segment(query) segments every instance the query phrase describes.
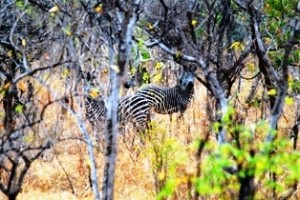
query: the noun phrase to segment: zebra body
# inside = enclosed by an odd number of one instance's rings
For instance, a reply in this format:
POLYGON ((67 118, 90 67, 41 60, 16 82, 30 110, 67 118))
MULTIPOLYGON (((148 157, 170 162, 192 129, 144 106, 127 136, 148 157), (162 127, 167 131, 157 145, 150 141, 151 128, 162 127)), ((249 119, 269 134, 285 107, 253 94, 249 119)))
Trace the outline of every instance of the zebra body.
POLYGON ((149 85, 139 90, 135 95, 141 96, 148 100, 151 108, 153 108, 154 112, 161 114, 170 114, 178 112, 182 113, 186 110, 192 99, 194 94, 194 85, 193 81, 194 79, 192 74, 186 72, 181 78, 176 86, 172 87, 162 87, 154 85, 149 85))
POLYGON ((130 122, 134 124, 136 129, 144 130, 146 129, 148 125, 148 121, 150 121, 150 110, 149 101, 143 97, 141 96, 133 95, 135 96, 126 97, 122 99, 118 102, 118 119, 119 123, 123 126, 125 126, 125 123, 130 122))
MULTIPOLYGON (((141 130, 145 130, 147 127, 147 122, 150 121, 150 108, 149 103, 146 99, 141 96, 133 96, 125 97, 119 100, 118 105, 118 121, 121 127, 125 127, 126 123, 130 123, 134 124, 135 128, 141 130)), ((97 122, 105 122, 107 118, 107 109, 105 101, 102 99, 97 100, 90 97, 86 97, 85 101, 86 113, 86 119, 93 124, 97 122)))
POLYGON ((107 108, 104 99, 95 99, 89 96, 87 97, 85 97, 85 101, 86 117, 91 123, 94 123, 98 121, 102 122, 106 121, 107 113, 107 108))

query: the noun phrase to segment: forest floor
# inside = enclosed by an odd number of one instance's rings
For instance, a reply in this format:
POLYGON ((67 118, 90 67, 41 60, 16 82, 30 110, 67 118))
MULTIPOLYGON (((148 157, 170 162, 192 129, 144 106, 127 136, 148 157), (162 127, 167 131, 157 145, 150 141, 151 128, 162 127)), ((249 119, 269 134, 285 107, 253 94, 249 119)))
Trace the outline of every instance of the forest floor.
MULTIPOLYGON (((209 131, 206 109, 207 98, 205 88, 197 84, 194 100, 192 104, 184 114, 183 119, 177 119, 178 115, 169 116, 155 115, 153 119, 157 127, 156 132, 151 135, 153 141, 147 139, 145 144, 140 143, 139 136, 132 130, 124 136, 119 136, 115 183, 115 199, 120 200, 145 200, 156 199, 155 180, 163 179, 166 174, 160 173, 155 173, 155 168, 158 163, 155 159, 154 148, 158 143, 168 143, 172 144, 170 159, 174 159, 176 166, 176 173, 181 179, 178 184, 179 191, 175 191, 175 199, 187 199, 186 193, 188 185, 186 178, 189 175, 195 173, 197 163, 195 157, 196 148, 194 148, 196 139, 204 138, 206 133, 209 131)), ((22 190, 18 197, 19 200, 27 200, 82 199, 93 199, 93 195, 89 180, 89 159, 87 153, 86 146, 82 141, 74 139, 61 139, 52 149, 48 151, 39 159, 34 162, 25 178, 22 190)), ((60 138, 80 138, 81 136, 74 123, 74 119, 66 113, 66 116, 60 116, 61 129, 55 134, 60 134, 60 138)), ((100 192, 104 164, 103 141, 96 142, 95 155, 98 174, 99 186, 100 192)), ((294 107, 286 107, 287 111, 280 121, 280 128, 289 127, 293 120, 294 115, 292 111, 294 107)), ((260 109, 252 109, 248 113, 247 119, 253 123, 260 118, 260 109)), ((48 110, 49 114, 45 124, 50 124, 56 121, 57 116, 51 116, 51 113, 58 112, 59 107, 55 106, 48 110)), ((242 86, 241 96, 246 96, 250 90, 251 84, 245 82, 242 86)), ((212 134, 209 138, 212 143, 216 145, 216 137, 212 134)), ((0 199, 5 199, 2 193, 0 199)), ((93 132, 90 127, 88 131, 93 132)))

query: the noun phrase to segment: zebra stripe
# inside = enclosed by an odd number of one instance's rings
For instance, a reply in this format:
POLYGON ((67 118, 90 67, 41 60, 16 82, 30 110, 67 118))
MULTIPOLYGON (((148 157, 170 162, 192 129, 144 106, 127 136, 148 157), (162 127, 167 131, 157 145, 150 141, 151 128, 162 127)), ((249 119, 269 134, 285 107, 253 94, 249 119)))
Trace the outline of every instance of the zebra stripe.
MULTIPOLYGON (((134 124, 135 128, 138 129, 144 130, 147 128, 147 124, 150 119, 150 108, 148 100, 143 97, 139 96, 132 96, 128 97, 125 97, 118 101, 118 120, 119 124, 123 127, 128 123, 134 124)), ((96 122, 105 122, 107 118, 107 108, 104 99, 97 100, 90 97, 85 98, 86 116, 88 120, 93 124, 96 122)))
POLYGON ((86 118, 92 123, 99 121, 104 122, 106 119, 107 113, 107 109, 105 103, 106 102, 102 99, 97 100, 92 98, 93 97, 86 97, 85 100, 86 118))
POLYGON ((143 130, 147 128, 147 124, 150 119, 150 110, 149 101, 143 97, 141 96, 133 95, 135 96, 126 97, 120 100, 118 104, 118 119, 120 123, 124 126, 126 122, 130 122, 134 124, 136 129, 137 128, 141 129, 143 130))
POLYGON ((149 85, 143 88, 136 93, 137 96, 141 96, 149 101, 149 106, 153 108, 156 113, 163 114, 171 114, 176 112, 180 112, 182 113, 186 110, 192 99, 194 94, 194 77, 192 73, 186 73, 180 78, 179 82, 176 86, 172 87, 162 87, 154 85, 149 85))

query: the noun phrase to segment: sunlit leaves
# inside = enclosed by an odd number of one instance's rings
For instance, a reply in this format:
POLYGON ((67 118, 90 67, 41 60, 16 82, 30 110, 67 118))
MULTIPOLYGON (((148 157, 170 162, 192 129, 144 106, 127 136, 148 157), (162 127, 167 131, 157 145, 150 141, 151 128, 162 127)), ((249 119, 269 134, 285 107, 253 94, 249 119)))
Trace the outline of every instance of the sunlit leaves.
POLYGON ((285 97, 285 104, 289 106, 293 105, 293 102, 294 104, 293 98, 289 97, 285 97))
POLYGON ((13 57, 13 52, 10 50, 8 52, 7 50, 7 55, 10 59, 11 58, 13 57))
POLYGON ((24 108, 23 105, 18 104, 15 108, 15 112, 20 114, 21 113, 22 113, 24 108))
POLYGON ((162 79, 162 77, 161 73, 156 73, 153 77, 152 79, 153 83, 160 83, 162 79))
POLYGON ((160 69, 164 66, 164 63, 162 62, 156 62, 155 67, 155 69, 159 70, 160 69))
POLYGON ((25 81, 20 81, 17 86, 20 91, 26 91, 27 90, 27 86, 25 81))
POLYGON ((21 41, 22 46, 25 47, 26 47, 27 43, 26 39, 22 38, 21 41))
POLYGON ((120 69, 118 65, 111 65, 111 69, 113 70, 117 73, 121 72, 120 71, 120 69))
POLYGON ((230 47, 230 48, 235 50, 236 51, 243 51, 245 49, 245 45, 241 42, 237 42, 239 41, 232 43, 230 47))
POLYGON ((194 18, 191 22, 191 23, 194 27, 197 23, 197 20, 195 19, 194 18))
POLYGON ((294 80, 290 79, 289 82, 289 86, 292 92, 296 93, 300 93, 300 80, 294 80))
POLYGON ((55 13, 59 11, 59 7, 56 5, 52 7, 49 11, 49 13, 55 13))
POLYGON ((271 89, 266 93, 271 96, 275 96, 277 94, 276 89, 271 89))
POLYGON ((142 49, 140 54, 142 62, 143 61, 147 61, 151 59, 151 56, 150 51, 146 50, 147 49, 142 49))
POLYGON ((89 96, 93 98, 94 99, 98 98, 100 94, 100 92, 99 88, 91 88, 89 91, 89 96))
POLYGON ((67 27, 63 27, 62 29, 64 33, 68 36, 71 36, 72 34, 71 27, 69 26, 65 26, 67 27))
POLYGON ((99 14, 102 14, 103 10, 103 4, 100 3, 100 4, 95 7, 94 6, 94 11, 99 14))
POLYGON ((256 67, 255 63, 251 62, 250 62, 246 64, 246 67, 249 71, 254 72, 256 71, 256 67))

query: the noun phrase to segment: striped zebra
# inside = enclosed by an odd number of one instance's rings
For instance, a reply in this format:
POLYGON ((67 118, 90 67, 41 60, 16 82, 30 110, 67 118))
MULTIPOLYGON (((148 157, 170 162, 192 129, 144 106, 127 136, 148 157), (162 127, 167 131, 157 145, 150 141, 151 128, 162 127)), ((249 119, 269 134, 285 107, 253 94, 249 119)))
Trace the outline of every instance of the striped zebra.
MULTIPOLYGON (((142 131, 146 130, 148 126, 148 122, 150 121, 150 108, 148 100, 141 96, 134 95, 132 96, 124 97, 119 100, 118 105, 118 120, 121 130, 125 127, 126 123, 132 123, 136 130, 142 131)), ((107 105, 105 101, 101 96, 94 98, 90 95, 91 93, 90 91, 91 87, 86 83, 92 81, 91 79, 95 78, 89 72, 86 79, 83 75, 83 80, 86 94, 85 101, 86 117, 88 121, 92 124, 94 124, 98 122, 103 123, 107 120, 107 105)))
MULTIPOLYGON (((141 96, 134 95, 134 96, 125 97, 119 100, 118 105, 118 121, 121 127, 125 127, 126 123, 132 123, 136 129, 142 131, 147 128, 147 122, 150 121, 150 108, 148 100, 141 96)), ((94 99, 90 97, 86 97, 85 103, 86 111, 86 117, 91 124, 94 124, 98 122, 103 123, 106 121, 107 115, 107 107, 105 101, 102 99, 94 99)))
POLYGON ((144 87, 137 91, 136 95, 141 96, 148 100, 150 107, 153 108, 154 112, 161 114, 170 114, 178 112, 182 115, 189 105, 194 94, 194 76, 192 72, 183 71, 183 72, 177 83, 175 87, 163 87, 151 84, 144 87))

